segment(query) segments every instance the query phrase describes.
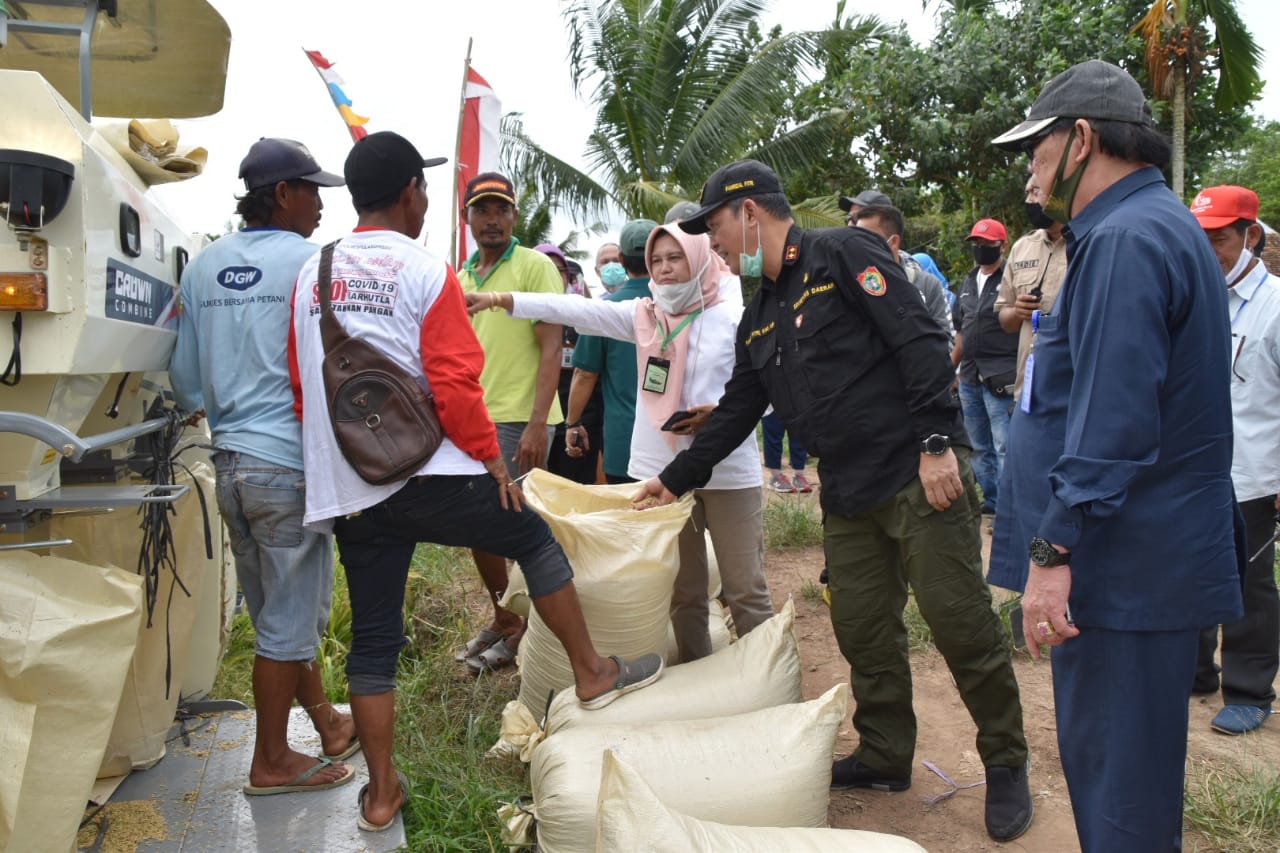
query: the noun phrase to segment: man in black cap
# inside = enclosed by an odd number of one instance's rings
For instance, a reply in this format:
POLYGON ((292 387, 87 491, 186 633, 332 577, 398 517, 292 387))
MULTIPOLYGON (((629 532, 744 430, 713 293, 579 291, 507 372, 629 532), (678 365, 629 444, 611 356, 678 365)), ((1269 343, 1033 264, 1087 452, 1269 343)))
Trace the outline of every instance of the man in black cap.
POLYGON ((256 632, 253 686, 257 721, 254 752, 245 793, 252 795, 318 790, 351 781, 355 770, 340 763, 359 747, 351 717, 336 712, 327 702, 315 660, 330 611, 334 566, 331 536, 302 529, 305 488, 301 429, 293 412, 284 337, 296 274, 317 247, 308 241, 321 216, 320 187, 342 186, 342 178, 322 170, 303 144, 286 139, 264 138, 254 143, 239 169, 246 191, 236 205, 245 227, 214 242, 193 259, 182 274, 178 339, 169 370, 176 397, 184 410, 206 412, 213 438, 217 501, 233 547, 238 581, 256 632), (323 759, 290 750, 287 735, 289 711, 295 697, 310 715, 322 740, 323 759))
POLYGON ((1046 83, 1025 121, 994 140, 996 145, 1029 153, 1031 178, 1044 194, 1043 212, 1066 225, 1068 275, 1051 312, 1033 314, 1033 338, 1006 457, 1010 520, 1009 535, 1000 542, 1030 561, 1022 605, 1025 635, 1051 648, 1058 740, 1081 846, 1086 851, 1167 851, 1180 848, 1188 713, 1200 628, 1240 618, 1242 593, 1233 527, 1230 321, 1221 270, 1194 217, 1167 188, 1160 170, 1170 158, 1170 145, 1154 126, 1142 89, 1129 73, 1097 59, 1074 66, 1046 83))
POLYGON ((892 200, 884 193, 874 190, 865 190, 854 196, 841 195, 838 200, 839 208, 846 213, 846 225, 852 227, 856 226, 859 212, 862 208, 874 205, 885 206, 892 206, 892 200))
POLYGON ((485 356, 468 319, 462 289, 449 266, 417 243, 428 205, 423 169, 443 159, 425 160, 406 138, 382 131, 355 143, 345 163, 345 179, 360 220, 357 228, 332 251, 332 308, 348 334, 375 344, 432 392, 444 436, 441 446, 413 477, 379 487, 365 482, 341 455, 330 422, 322 369, 324 352, 319 325, 319 257, 313 257, 299 274, 289 343, 296 406, 301 413, 307 471, 316 472, 307 493, 306 524, 333 528, 349 584, 353 641, 346 665, 353 712, 369 768, 369 784, 360 793, 358 826, 370 832, 389 828, 408 795, 407 781, 392 764, 395 716, 394 685, 399 654, 405 642, 402 621, 404 587, 414 550, 419 541, 479 549, 520 560, 538 614, 567 650, 581 703, 588 709, 603 707, 619 696, 657 680, 663 665, 657 654, 630 661, 602 657, 594 650, 576 595, 569 563, 546 523, 535 513, 522 511, 522 494, 499 450, 496 429, 485 408, 479 377, 485 356))
POLYGON ((851 664, 858 748, 833 764, 832 787, 903 791, 910 787, 916 732, 903 612, 910 586, 978 729, 977 747, 986 768, 986 827, 993 839, 1010 841, 1027 831, 1033 816, 1018 688, 1004 635, 983 579, 976 485, 968 462, 968 440, 950 389, 953 379, 945 333, 933 320, 882 237, 864 228, 798 229, 776 174, 762 163, 746 159, 721 168, 704 185, 699 212, 679 223, 684 231, 709 234, 712 248, 726 257, 733 273, 762 280, 738 327, 735 370, 717 406, 691 446, 644 486, 636 498, 657 497, 663 503, 707 482, 715 465, 752 432, 768 404, 819 460, 832 622, 842 652, 851 664))

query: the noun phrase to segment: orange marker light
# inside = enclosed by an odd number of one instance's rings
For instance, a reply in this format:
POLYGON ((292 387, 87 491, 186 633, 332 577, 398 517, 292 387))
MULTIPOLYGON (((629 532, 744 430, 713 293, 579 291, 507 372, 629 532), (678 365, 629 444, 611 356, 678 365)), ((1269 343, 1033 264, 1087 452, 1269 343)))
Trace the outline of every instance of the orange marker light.
POLYGON ((46 275, 42 273, 18 273, 0 272, 0 311, 42 311, 48 309, 48 287, 46 275))

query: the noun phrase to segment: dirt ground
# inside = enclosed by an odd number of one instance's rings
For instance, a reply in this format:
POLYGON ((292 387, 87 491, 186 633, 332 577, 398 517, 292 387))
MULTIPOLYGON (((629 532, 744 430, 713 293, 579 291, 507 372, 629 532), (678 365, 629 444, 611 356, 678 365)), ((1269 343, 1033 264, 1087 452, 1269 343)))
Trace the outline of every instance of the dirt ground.
MULTIPOLYGON (((866 791, 832 792, 829 818, 831 826, 888 832, 911 838, 931 851, 955 852, 997 850, 1067 853, 1080 850, 1057 748, 1050 669, 1047 661, 1037 663, 1023 652, 1015 656, 1015 669, 1021 690, 1025 728, 1031 751, 1031 784, 1035 805, 1035 819, 1028 833, 1014 842, 999 845, 986 835, 983 820, 984 787, 963 790, 930 806, 929 801, 952 787, 921 763, 928 760, 961 786, 984 780, 983 767, 974 746, 975 730, 940 655, 933 649, 911 655, 918 733, 912 789, 901 794, 866 791)), ((801 593, 807 583, 815 583, 824 563, 820 546, 766 553, 766 571, 776 607, 794 597, 805 699, 815 698, 835 683, 849 683, 849 668, 836 646, 826 605, 818 598, 801 593)), ((1229 737, 1212 732, 1208 724, 1221 706, 1221 695, 1192 698, 1189 738, 1189 763, 1207 762, 1216 766, 1260 761, 1280 767, 1280 725, 1273 721, 1246 737, 1229 737)), ((836 755, 846 755, 857 743, 850 720, 837 737, 836 755)), ((1215 850, 1191 831, 1184 840, 1184 850, 1215 850)), ((815 501, 816 495, 767 495, 768 500, 815 501)), ((984 558, 991 538, 984 533, 984 558)))

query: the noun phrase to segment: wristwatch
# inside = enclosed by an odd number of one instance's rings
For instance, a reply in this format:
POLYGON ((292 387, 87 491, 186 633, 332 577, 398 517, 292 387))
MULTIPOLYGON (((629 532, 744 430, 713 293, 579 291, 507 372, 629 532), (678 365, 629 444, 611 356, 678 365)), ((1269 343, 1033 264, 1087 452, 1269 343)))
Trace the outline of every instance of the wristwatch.
POLYGON ((929 436, 921 442, 921 452, 928 455, 939 456, 943 455, 950 447, 950 437, 939 434, 934 434, 929 436))
POLYGON ((1029 550, 1031 562, 1040 567, 1054 567, 1069 564, 1071 557, 1070 551, 1061 552, 1048 541, 1038 536, 1034 536, 1031 540, 1029 550))

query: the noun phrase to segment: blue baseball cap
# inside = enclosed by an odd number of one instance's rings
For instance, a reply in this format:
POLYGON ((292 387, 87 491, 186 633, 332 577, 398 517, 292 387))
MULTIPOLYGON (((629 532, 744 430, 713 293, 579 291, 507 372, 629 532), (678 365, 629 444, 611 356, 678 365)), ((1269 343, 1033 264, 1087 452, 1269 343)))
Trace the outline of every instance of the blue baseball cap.
POLYGON ((250 191, 273 185, 280 181, 303 180, 325 187, 335 187, 344 185, 343 177, 322 170, 305 145, 293 140, 263 137, 253 144, 240 166, 239 177, 244 180, 246 189, 250 191))

